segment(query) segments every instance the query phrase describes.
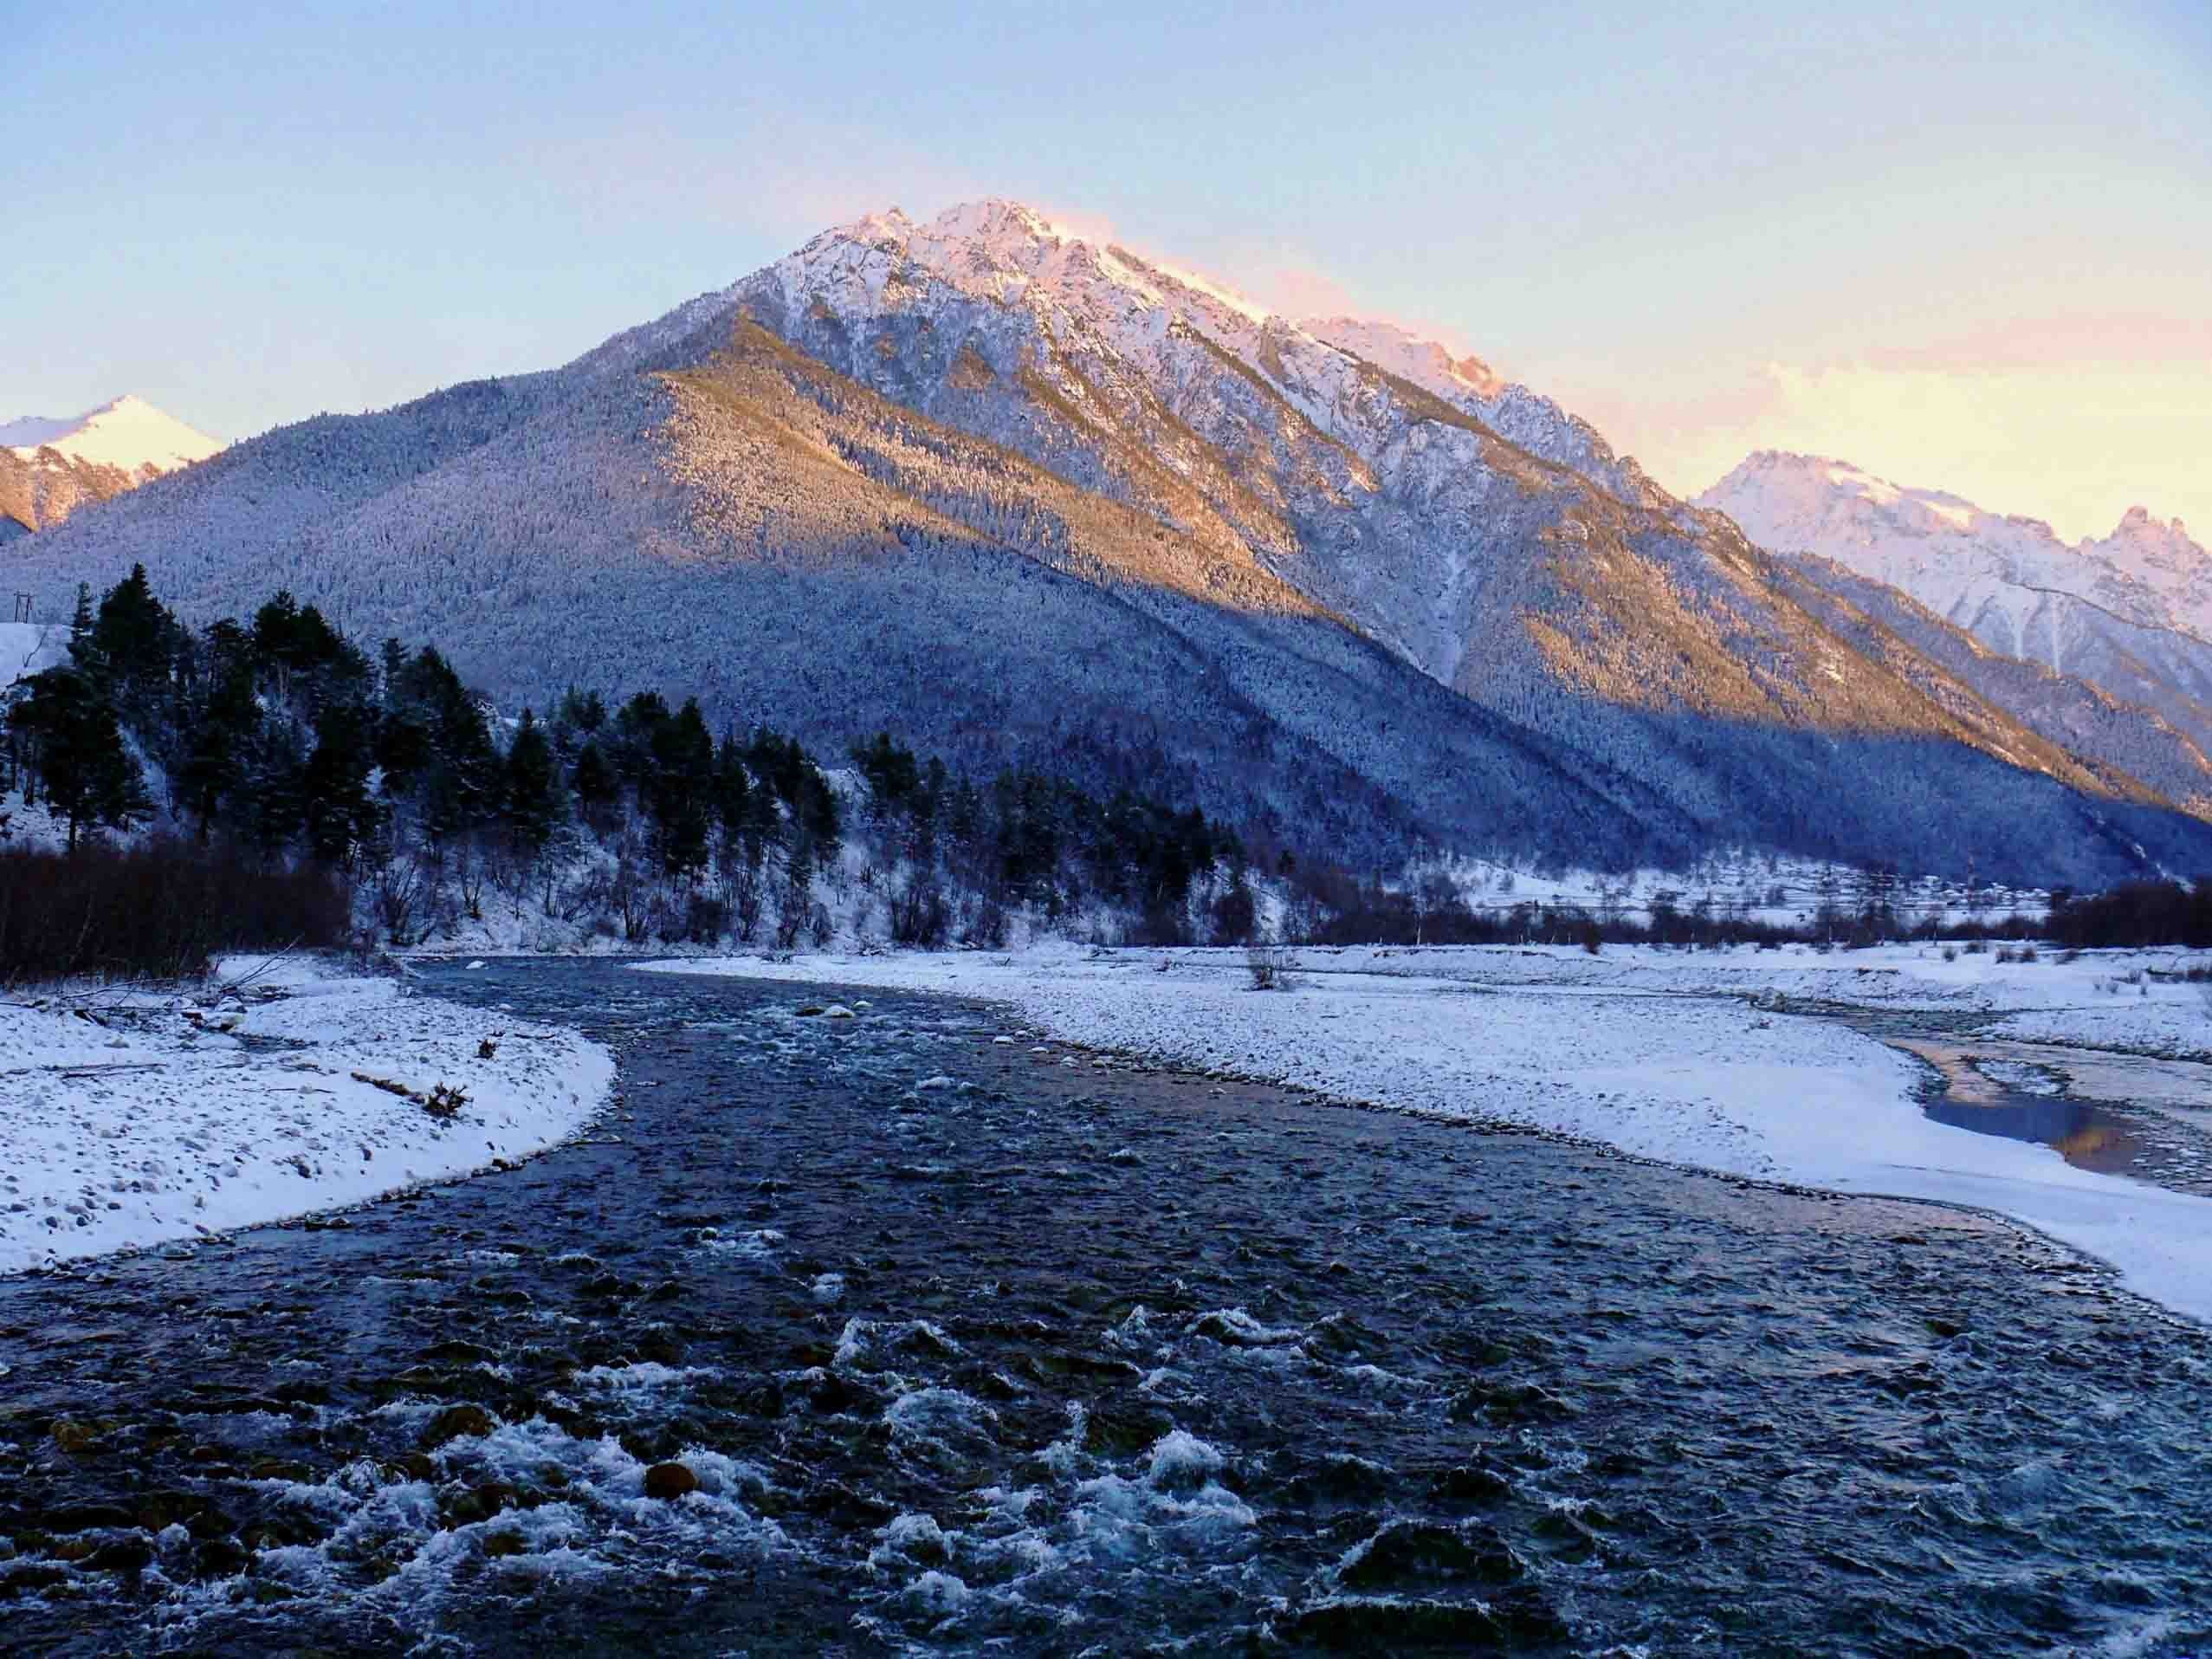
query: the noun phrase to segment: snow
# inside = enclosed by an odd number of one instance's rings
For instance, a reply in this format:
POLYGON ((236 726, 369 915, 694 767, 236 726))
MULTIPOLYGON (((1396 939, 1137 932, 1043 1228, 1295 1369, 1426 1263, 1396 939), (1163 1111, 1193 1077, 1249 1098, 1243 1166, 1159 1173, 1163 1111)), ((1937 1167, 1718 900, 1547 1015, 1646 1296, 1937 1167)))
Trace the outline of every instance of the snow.
POLYGON ((224 962, 197 998, 87 991, 0 1003, 0 1273, 120 1250, 203 1240, 226 1231, 324 1210, 528 1157, 578 1132, 607 1098, 614 1071, 609 1052, 576 1034, 411 994, 400 980, 349 974, 330 962, 224 962), (450 1122, 363 1078, 382 1079, 423 1095, 442 1082, 466 1092, 467 1102, 450 1122))
POLYGON ((1609 949, 1594 957, 1568 948, 1294 950, 1290 992, 1252 991, 1242 953, 1204 950, 1090 953, 1044 946, 1017 955, 695 960, 648 964, 653 969, 943 992, 1001 1001, 1058 1042, 1122 1050, 1184 1067, 1306 1086, 1342 1099, 1441 1118, 1501 1123, 1604 1142, 1638 1156, 1766 1181, 1972 1207, 2007 1216, 2112 1265, 2126 1287, 2189 1317, 2212 1321, 2212 1200, 2075 1169, 2050 1148, 1936 1124, 1917 1104, 1918 1061, 1839 1022, 1777 1011, 1780 997, 1865 1008, 1973 1012, 2060 1042, 2131 1039, 2152 1053, 2212 1051, 2212 1021, 2195 986, 2151 982, 2144 969, 2170 959, 2092 952, 2069 962, 1999 963, 1984 953, 1944 962, 1936 947, 1899 946, 1855 952, 1609 949))
POLYGON ((2110 538, 2066 545, 2040 521, 1992 514, 1950 491, 1896 485, 1840 460, 1765 450, 1750 457, 1696 502, 1725 513, 1756 543, 1778 552, 1813 552, 1903 591, 2006 654, 2038 659, 2025 643, 2053 593, 2086 601, 2137 626, 2183 631, 2212 638, 2212 554, 2187 537, 2180 522, 2163 526, 2146 513, 2125 517, 2110 538))
POLYGON ((1302 319, 1297 326, 1303 333, 1359 357, 1454 403, 1466 398, 1488 399, 1499 395, 1506 386, 1481 359, 1469 354, 1456 359, 1444 344, 1386 321, 1339 315, 1302 319))
POLYGON ((64 624, 0 623, 0 689, 61 662, 67 652, 68 629, 64 624))
POLYGON ((1861 496, 1880 505, 1890 506, 1897 503, 1904 494, 1898 487, 1842 463, 1833 463, 1827 469, 1827 477, 1829 483, 1838 487, 1861 496))
POLYGON ((136 471, 149 464, 165 471, 212 456, 225 446, 133 395, 126 395, 68 421, 32 417, 0 425, 0 440, 28 461, 40 447, 52 448, 67 457, 136 471))

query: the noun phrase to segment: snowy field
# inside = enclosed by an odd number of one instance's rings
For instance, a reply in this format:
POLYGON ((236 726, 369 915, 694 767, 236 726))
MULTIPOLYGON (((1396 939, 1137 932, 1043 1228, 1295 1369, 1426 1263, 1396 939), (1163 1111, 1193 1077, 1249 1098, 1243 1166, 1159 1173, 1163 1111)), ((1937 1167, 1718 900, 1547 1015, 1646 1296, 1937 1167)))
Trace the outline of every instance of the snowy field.
POLYGON ((407 993, 401 981, 347 975, 324 963, 287 962, 268 969, 251 957, 223 963, 207 987, 189 996, 90 992, 0 1003, 0 1273, 126 1248, 187 1242, 236 1228, 296 1216, 529 1156, 577 1132, 605 1101, 614 1075, 611 1053, 579 1035, 407 993), (442 1084, 465 1092, 468 1102, 443 1120, 419 1103, 442 1084))
POLYGON ((2054 1150, 1933 1123, 1912 1095, 1922 1073, 1904 1054, 1833 1021, 1781 1010, 1801 1002, 1984 1015, 1991 1033, 2176 1057, 2212 1054, 2212 1020, 2196 986, 2152 981, 2147 969, 2174 969, 2174 954, 2086 953, 2074 962, 1997 963, 1990 954, 1943 960, 1938 947, 1900 946, 1859 952, 1605 950, 1491 948, 1304 949, 1288 952, 1294 985, 1281 993, 1252 990, 1243 952, 1038 949, 1018 954, 698 959, 650 964, 656 969, 957 993, 1010 1004, 1032 1029, 1063 1042, 1135 1052, 1179 1066, 1294 1084, 1349 1100, 1442 1117, 1499 1121, 1600 1140, 1634 1154, 1743 1176, 1970 1206, 2008 1215, 2114 1266, 2129 1287, 2182 1313, 2212 1322, 2212 1201, 2070 1167, 2054 1150))

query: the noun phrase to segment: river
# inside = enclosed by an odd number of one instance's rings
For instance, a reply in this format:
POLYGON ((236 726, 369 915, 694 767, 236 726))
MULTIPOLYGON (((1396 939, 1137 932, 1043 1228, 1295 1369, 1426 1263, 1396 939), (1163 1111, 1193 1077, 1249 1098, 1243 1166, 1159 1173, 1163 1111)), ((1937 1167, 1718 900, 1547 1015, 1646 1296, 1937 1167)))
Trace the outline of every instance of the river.
POLYGON ((597 1131, 516 1169, 216 1244, 0 1282, 0 1646, 35 1653, 1112 1653, 1203 1649, 2182 1655, 2212 1644, 2212 1346, 2052 1246, 1989 1218, 1918 1205, 1808 1195, 1651 1166, 1574 1144, 1337 1106, 1288 1091, 1179 1075, 1038 1041, 1001 1009, 946 999, 537 963, 428 969, 430 991, 580 1025, 618 1049, 621 1099, 597 1131))

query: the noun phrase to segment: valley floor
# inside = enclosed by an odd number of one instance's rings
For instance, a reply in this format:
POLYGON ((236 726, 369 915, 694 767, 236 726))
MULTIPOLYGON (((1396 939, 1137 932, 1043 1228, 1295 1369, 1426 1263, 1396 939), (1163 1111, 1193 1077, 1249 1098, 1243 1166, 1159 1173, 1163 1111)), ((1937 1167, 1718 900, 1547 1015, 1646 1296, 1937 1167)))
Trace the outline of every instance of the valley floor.
POLYGON ((120 992, 61 995, 0 1003, 0 1273, 121 1249, 187 1242, 217 1233, 337 1207, 534 1153, 577 1132, 605 1100, 614 1073, 609 1051, 574 1034, 409 995, 401 981, 349 975, 325 963, 226 962, 197 998, 120 992), (440 1083, 465 1092, 467 1101, 450 1120, 435 1117, 419 1102, 440 1083))
POLYGON ((1189 1067, 1304 1086, 1336 1098, 1432 1116, 1502 1123, 1602 1141, 1629 1153, 1762 1180, 1968 1206, 2008 1216, 2112 1265, 2129 1288, 2192 1318, 2212 1322, 2212 1198, 2074 1167, 2051 1147, 1936 1123, 1919 1104, 1929 1072, 1897 1048, 1806 1008, 1896 1011, 2007 1038, 2091 1048, 2107 1098, 2131 1087, 2129 1055, 2145 1056, 2143 1096, 2185 1114, 2212 1106, 2212 1019, 2196 986, 2148 977, 2181 967, 2172 953, 2103 953, 2000 964, 1986 953, 1944 961, 1938 947, 1911 945, 1853 952, 1774 951, 1472 948, 1303 949, 1290 952, 1290 988, 1255 992, 1242 951, 1036 949, 1016 954, 699 959, 650 964, 653 969, 952 993, 1010 1003, 1044 1036, 1189 1067))

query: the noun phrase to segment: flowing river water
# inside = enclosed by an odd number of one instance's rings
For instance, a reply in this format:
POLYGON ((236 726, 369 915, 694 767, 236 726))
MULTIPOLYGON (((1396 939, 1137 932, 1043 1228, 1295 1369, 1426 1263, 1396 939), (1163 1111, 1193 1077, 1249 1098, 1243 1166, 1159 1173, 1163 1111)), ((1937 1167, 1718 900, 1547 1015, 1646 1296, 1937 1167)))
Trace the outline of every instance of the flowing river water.
POLYGON ((430 970, 430 990, 584 1027, 618 1049, 621 1103, 591 1136, 516 1169, 202 1247, 0 1282, 0 1648, 50 1654, 1135 1652, 1261 1650, 2184 1655, 2212 1645, 2212 1345, 2045 1242, 1987 1218, 1926 1206, 1822 1196, 1688 1174, 1535 1137, 1394 1117, 1039 1044, 1000 1009, 955 1001, 544 963, 430 970))

